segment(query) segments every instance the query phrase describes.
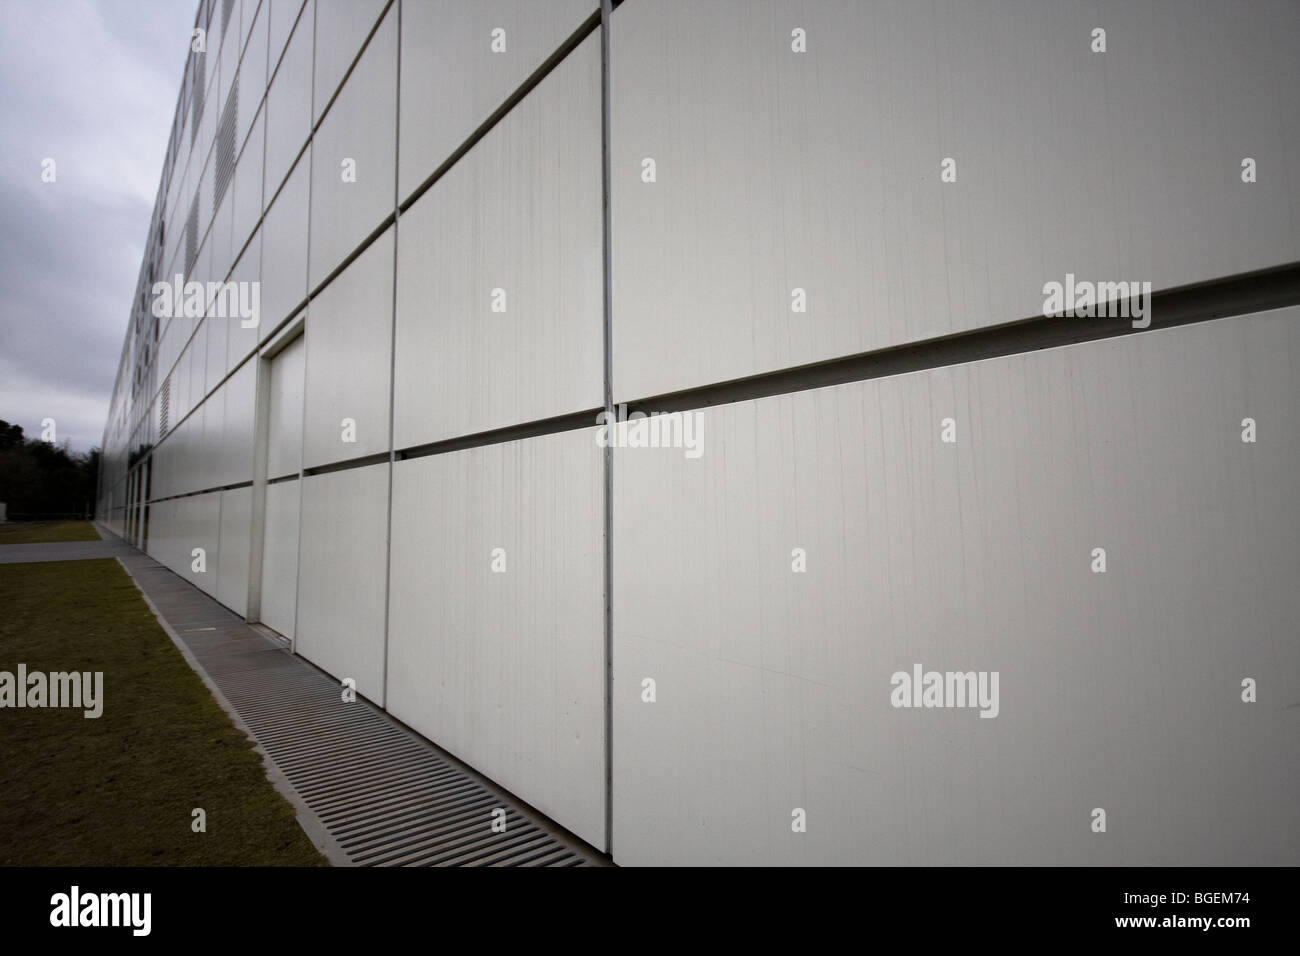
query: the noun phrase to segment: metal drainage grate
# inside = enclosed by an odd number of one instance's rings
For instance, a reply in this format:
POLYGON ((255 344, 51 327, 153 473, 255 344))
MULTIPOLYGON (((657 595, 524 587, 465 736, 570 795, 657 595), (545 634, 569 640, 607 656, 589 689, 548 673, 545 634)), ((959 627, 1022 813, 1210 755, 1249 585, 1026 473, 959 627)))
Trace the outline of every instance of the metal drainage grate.
POLYGON ((439 749, 364 701, 343 705, 334 681, 153 560, 135 551, 120 559, 159 613, 179 636, 287 780, 355 864, 371 866, 598 866, 605 861, 596 851, 445 756, 439 749), (492 810, 505 810, 505 832, 492 832, 492 810))

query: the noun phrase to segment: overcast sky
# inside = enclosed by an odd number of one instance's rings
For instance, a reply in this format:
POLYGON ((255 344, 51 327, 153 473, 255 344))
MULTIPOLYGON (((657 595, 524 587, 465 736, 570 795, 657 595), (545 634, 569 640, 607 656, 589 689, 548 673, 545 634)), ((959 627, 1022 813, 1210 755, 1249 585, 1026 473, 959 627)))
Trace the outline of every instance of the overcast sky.
POLYGON ((197 0, 4 0, 0 10, 0 275, 0 419, 22 425, 29 437, 40 438, 42 418, 55 419, 57 442, 80 452, 100 444, 197 7, 197 0), (56 182, 42 183, 42 160, 55 159, 56 182))

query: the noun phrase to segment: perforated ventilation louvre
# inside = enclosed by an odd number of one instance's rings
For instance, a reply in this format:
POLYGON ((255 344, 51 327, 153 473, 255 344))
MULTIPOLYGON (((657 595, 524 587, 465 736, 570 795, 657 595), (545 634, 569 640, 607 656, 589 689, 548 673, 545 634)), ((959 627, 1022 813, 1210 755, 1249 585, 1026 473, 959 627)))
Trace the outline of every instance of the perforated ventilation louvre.
POLYGON ((191 122, 191 141, 197 141, 199 126, 201 121, 204 104, 205 90, 205 74, 206 52, 198 52, 193 54, 194 62, 192 95, 190 112, 191 122))
POLYGON ((164 381, 160 394, 159 403, 159 421, 158 434, 160 438, 165 435, 168 429, 169 417, 170 393, 170 375, 164 381))
POLYGON ((238 84, 239 74, 236 72, 221 118, 217 134, 213 209, 219 207, 232 176, 235 159, 235 141, 238 95, 238 84))
POLYGON ((197 257, 198 237, 199 197, 196 195, 187 218, 186 227, 186 241, 185 274, 189 276, 197 257))

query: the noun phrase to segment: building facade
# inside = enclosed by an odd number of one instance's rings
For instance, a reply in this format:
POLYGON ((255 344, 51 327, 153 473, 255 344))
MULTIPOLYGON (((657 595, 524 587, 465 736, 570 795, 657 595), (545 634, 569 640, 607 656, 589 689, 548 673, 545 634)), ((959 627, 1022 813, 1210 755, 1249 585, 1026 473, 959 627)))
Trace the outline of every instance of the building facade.
POLYGON ((306 658, 621 863, 1188 864, 1300 863, 1300 761, 1294 704, 1300 697, 1300 321, 1300 7, 1286 0, 1103 3, 793 0, 465 0, 202 0, 106 428, 98 514, 119 534, 239 614, 281 633, 306 658))

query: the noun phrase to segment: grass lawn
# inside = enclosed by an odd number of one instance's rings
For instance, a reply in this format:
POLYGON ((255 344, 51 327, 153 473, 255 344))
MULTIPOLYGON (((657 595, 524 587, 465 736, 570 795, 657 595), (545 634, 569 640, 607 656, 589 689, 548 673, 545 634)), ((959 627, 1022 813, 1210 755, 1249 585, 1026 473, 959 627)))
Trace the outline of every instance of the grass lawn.
POLYGON ((100 537, 89 521, 45 521, 43 522, 9 522, 0 524, 0 545, 57 542, 100 541, 100 537))
POLYGON ((130 578, 115 560, 0 564, 0 670, 15 674, 20 662, 33 671, 103 671, 103 715, 89 720, 77 708, 0 708, 0 865, 174 865, 197 866, 328 865, 297 824, 292 806, 275 791, 251 742, 233 725, 160 626, 130 578), (191 830, 193 808, 206 810, 206 833, 191 830))

